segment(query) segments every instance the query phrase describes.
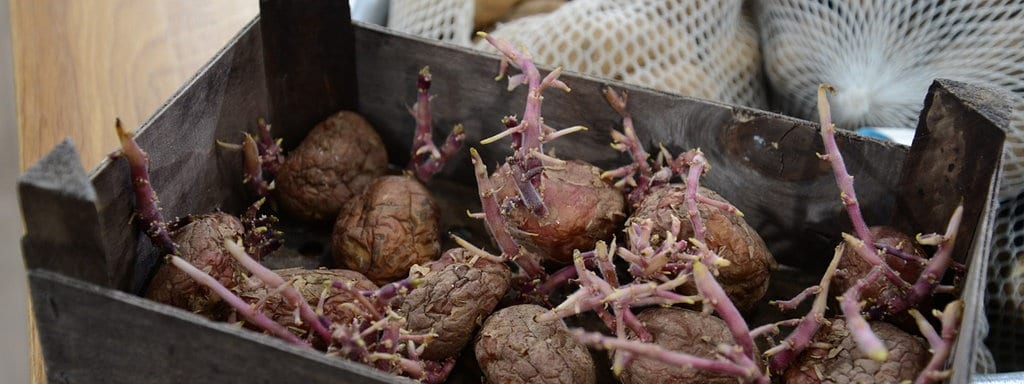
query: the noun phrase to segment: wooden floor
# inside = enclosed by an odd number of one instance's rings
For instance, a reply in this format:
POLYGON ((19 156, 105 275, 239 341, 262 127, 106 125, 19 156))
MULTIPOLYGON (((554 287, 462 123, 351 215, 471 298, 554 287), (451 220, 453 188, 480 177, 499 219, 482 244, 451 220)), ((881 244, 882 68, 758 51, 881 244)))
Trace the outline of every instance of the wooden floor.
MULTIPOLYGON (((237 32, 258 13, 258 0, 7 0, 9 5, 18 127, 19 169, 23 171, 47 152, 65 136, 70 136, 77 147, 87 170, 94 167, 117 146, 113 126, 114 118, 120 117, 127 127, 137 127, 151 115, 237 32)), ((36 345, 31 349, 32 383, 45 382, 36 345)), ((24 280, 24 271, 17 272, 24 280)))
POLYGON ((22 169, 31 164, 66 136, 71 136, 82 155, 84 164, 89 170, 116 146, 113 125, 115 117, 120 117, 127 127, 136 127, 153 112, 205 63, 246 23, 258 13, 258 0, 9 0, 12 26, 22 169))

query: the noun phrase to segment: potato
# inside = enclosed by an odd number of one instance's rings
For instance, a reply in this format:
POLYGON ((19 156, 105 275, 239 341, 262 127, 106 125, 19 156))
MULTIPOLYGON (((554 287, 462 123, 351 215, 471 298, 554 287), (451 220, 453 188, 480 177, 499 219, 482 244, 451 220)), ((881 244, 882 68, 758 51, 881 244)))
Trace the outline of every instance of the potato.
MULTIPOLYGON (((706 315, 696 311, 670 307, 668 308, 653 308, 644 311, 637 316, 653 337, 653 342, 668 350, 685 353, 699 357, 714 359, 717 354, 717 345, 722 344, 735 344, 733 338, 724 321, 717 317, 706 315)), ((644 357, 638 357, 624 369, 620 377, 621 382, 625 384, 683 382, 732 384, 737 383, 737 378, 727 375, 713 373, 683 366, 670 366, 663 362, 644 357)), ((626 336, 635 341, 636 335, 629 331, 626 336)))
MULTIPOLYGON (((549 214, 540 220, 522 204, 513 204, 510 209, 503 209, 503 214, 511 227, 518 229, 510 232, 517 242, 549 261, 561 264, 571 263, 574 250, 590 251, 598 240, 610 240, 625 218, 625 199, 621 192, 613 186, 600 178, 601 170, 593 165, 577 160, 569 160, 562 166, 545 168, 539 189, 549 214)), ((497 187, 496 197, 499 203, 518 199, 518 190, 507 163, 498 169, 492 178, 492 184, 497 187)))
POLYGON ((406 329, 415 334, 436 333, 437 337, 427 344, 422 354, 423 358, 438 361, 457 354, 471 338, 475 330, 493 310, 509 288, 511 276, 509 268, 503 264, 480 258, 474 258, 473 254, 462 248, 455 248, 448 251, 438 260, 430 264, 429 270, 422 275, 414 271, 411 275, 420 278, 420 284, 405 297, 397 311, 407 319, 406 329))
MULTIPOLYGON (((832 280, 832 290, 839 296, 855 285, 857 281, 867 275, 873 267, 857 254, 854 248, 842 243, 839 247, 843 247, 843 254, 838 266, 839 273, 832 280)), ((870 232, 875 242, 883 244, 922 258, 927 258, 926 253, 919 247, 914 239, 892 227, 880 226, 870 227, 870 232)), ((872 299, 864 309, 870 309, 875 306, 893 302, 898 298, 903 298, 905 292, 883 276, 866 286, 860 297, 872 299)), ((889 254, 885 253, 882 259, 905 280, 911 283, 915 282, 924 269, 924 265, 889 254)))
POLYGON ((374 181, 360 194, 346 204, 335 224, 332 236, 332 253, 336 266, 362 273, 379 286, 405 277, 412 265, 425 264, 437 258, 440 252, 438 209, 428 190, 411 176, 383 176, 374 181))
POLYGON ((526 304, 504 308, 491 315, 484 323, 475 341, 475 352, 477 360, 486 377, 487 382, 496 383, 595 383, 596 379, 593 360, 587 349, 574 337, 569 333, 568 329, 562 321, 537 322, 534 317, 546 312, 545 308, 535 305, 526 304))
MULTIPOLYGON (((222 211, 191 217, 188 223, 171 231, 171 238, 178 244, 181 257, 201 270, 205 271, 226 287, 233 288, 243 280, 245 275, 244 271, 223 246, 225 240, 235 240, 243 235, 245 229, 239 219, 222 211)), ((217 305, 221 300, 209 290, 172 265, 164 264, 159 269, 149 285, 145 296, 152 300, 198 313, 209 315, 218 310, 217 305)))
MULTIPOLYGON (((731 262, 729 266, 720 268, 717 280, 740 311, 747 311, 755 307, 757 303, 767 292, 770 270, 776 267, 776 263, 763 240, 741 217, 702 203, 698 203, 698 209, 706 229, 706 243, 709 248, 717 252, 719 256, 731 262)), ((652 234, 662 236, 671 228, 671 220, 673 216, 679 219, 681 223, 680 239, 687 239, 694 236, 685 204, 685 186, 674 184, 655 190, 641 202, 628 222, 650 219, 655 223, 652 234)), ((715 200, 727 201, 710 189, 700 187, 698 194, 715 200)), ((696 287, 690 283, 681 287, 686 294, 696 294, 696 287)))
POLYGON ((888 323, 875 321, 869 323, 872 330, 882 340, 889 351, 888 361, 879 363, 869 358, 858 349, 843 318, 829 320, 831 324, 823 324, 814 337, 809 347, 784 374, 784 382, 798 384, 825 383, 897 383, 905 381, 913 381, 924 368, 930 359, 928 348, 922 339, 907 333, 888 323))
POLYGON ((363 117, 352 111, 340 111, 315 126, 299 146, 289 153, 276 178, 275 196, 282 210, 290 216, 304 221, 321 222, 334 220, 342 206, 349 200, 363 191, 373 180, 386 172, 388 163, 386 150, 380 137, 363 117))
MULTIPOLYGON (((312 270, 300 268, 291 268, 274 271, 293 286, 312 308, 316 309, 325 288, 335 281, 351 283, 356 290, 375 290, 379 288, 363 275, 355 271, 336 269, 320 269, 312 270)), ((295 308, 284 299, 283 295, 264 284, 256 278, 240 286, 238 294, 247 302, 252 303, 263 302, 259 308, 264 314, 278 323, 289 327, 301 337, 305 337, 309 327, 295 327, 295 308)), ((348 291, 336 288, 331 288, 327 291, 322 313, 334 323, 349 324, 361 315, 348 304, 355 301, 355 297, 348 291)))

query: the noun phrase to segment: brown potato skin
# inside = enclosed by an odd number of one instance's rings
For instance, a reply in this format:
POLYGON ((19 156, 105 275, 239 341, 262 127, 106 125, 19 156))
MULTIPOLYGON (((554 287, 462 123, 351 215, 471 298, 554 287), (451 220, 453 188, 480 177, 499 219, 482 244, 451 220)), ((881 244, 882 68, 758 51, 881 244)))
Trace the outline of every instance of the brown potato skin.
POLYGON ((280 208, 291 217, 308 222, 322 222, 334 220, 345 203, 360 192, 375 179, 386 172, 388 163, 386 150, 380 137, 369 123, 359 114, 349 111, 341 111, 331 116, 313 128, 299 146, 289 153, 275 180, 275 196, 280 208))
POLYGON ((504 308, 491 315, 484 323, 475 341, 475 355, 488 383, 570 383, 591 384, 596 382, 593 360, 587 349, 572 336, 562 321, 537 322, 533 319, 547 310, 537 305, 525 304, 504 308))
MULTIPOLYGON (((626 203, 621 191, 600 178, 600 169, 588 163, 577 160, 569 160, 563 166, 547 167, 542 174, 540 192, 549 214, 539 220, 523 204, 516 204, 508 209, 502 209, 502 214, 513 228, 512 235, 518 243, 549 261, 559 264, 571 263, 574 250, 588 251, 594 248, 594 244, 600 240, 609 240, 619 228, 626 216, 626 203)), ((501 203, 519 196, 514 179, 506 163, 498 169, 492 178, 493 184, 497 187, 496 198, 501 203)))
MULTIPOLYGON (((290 268, 274 271, 286 281, 290 282, 312 308, 316 309, 325 286, 335 281, 351 283, 356 290, 376 290, 378 287, 363 275, 355 271, 336 269, 320 269, 312 270, 300 268, 290 268)), ((272 320, 290 329, 300 337, 305 337, 309 327, 296 327, 294 307, 284 300, 283 296, 264 284, 258 279, 254 278, 239 286, 239 294, 246 302, 255 303, 265 300, 259 309, 272 320)), ((335 323, 350 324, 362 314, 343 304, 355 302, 355 298, 350 292, 336 288, 330 288, 324 303, 323 314, 335 323)))
POLYGON ((791 367, 784 372, 784 382, 795 384, 840 383, 896 383, 914 380, 927 364, 930 358, 927 346, 921 338, 911 335, 888 323, 876 321, 869 322, 871 328, 879 337, 889 350, 889 359, 883 363, 874 362, 858 349, 843 318, 830 319, 831 325, 824 324, 814 336, 810 345, 791 367), (820 342, 831 344, 833 348, 821 348, 814 345, 820 342))
POLYGON ((417 264, 425 264, 437 258, 440 252, 438 208, 428 190, 416 180, 408 176, 383 176, 373 182, 360 194, 346 204, 335 224, 332 236, 332 249, 335 265, 341 268, 353 270, 364 274, 376 284, 383 285, 407 276, 410 267, 417 264))
POLYGON ((437 261, 430 264, 430 270, 421 275, 415 271, 409 275, 420 279, 420 284, 407 295, 398 309, 398 313, 404 316, 407 322, 406 327, 412 334, 423 334, 434 332, 437 336, 426 345, 422 355, 425 359, 439 361, 447 357, 456 355, 468 343, 476 329, 493 311, 510 286, 511 272, 506 265, 486 259, 474 258, 473 254, 462 248, 455 248, 448 251, 437 261))
MULTIPOLYGON (((669 350, 711 359, 715 359, 717 355, 717 344, 736 344, 726 324, 720 318, 681 308, 650 308, 641 313, 637 316, 653 337, 653 342, 669 350)), ((737 378, 728 375, 711 373, 688 367, 669 365, 651 358, 637 357, 621 374, 620 379, 623 384, 660 383, 686 383, 737 384, 737 378)), ((631 331, 626 334, 630 340, 637 340, 636 336, 631 331)))
MULTIPOLYGON (((767 291, 769 283, 770 270, 778 266, 760 235, 741 217, 702 203, 698 203, 698 211, 706 228, 706 244, 712 250, 718 252, 719 256, 730 261, 730 265, 719 269, 720 275, 716 278, 729 297, 740 311, 747 311, 754 308, 767 291)), ((685 186, 678 184, 672 184, 656 190, 643 199, 628 222, 638 222, 645 219, 653 219, 654 226, 652 234, 663 236, 671 227, 671 220, 673 216, 680 220, 681 228, 679 238, 686 239, 694 236, 693 228, 690 223, 685 202, 685 186)), ((698 194, 715 200, 726 201, 723 197, 708 188, 699 187, 698 194)), ((696 294, 696 288, 692 282, 680 287, 685 294, 696 294)))
MULTIPOLYGON (((843 252, 837 269, 844 272, 836 274, 832 281, 832 290, 837 295, 841 295, 870 272, 872 266, 860 256, 856 252, 852 247, 847 246, 844 242, 839 245, 843 252)), ((881 243, 899 249, 904 252, 926 258, 926 253, 919 247, 914 239, 892 227, 882 226, 876 226, 869 229, 876 243, 881 243)), ((904 296, 903 290, 885 277, 877 278, 874 283, 867 285, 861 296, 863 298, 874 298, 864 308, 870 309, 904 296)), ((924 265, 897 257, 887 253, 883 257, 884 261, 909 283, 913 284, 923 271, 924 265)))
MULTIPOLYGON (((225 240, 234 240, 240 238, 245 231, 240 219, 221 211, 195 217, 187 224, 171 232, 171 237, 179 246, 180 256, 191 264, 216 278, 221 284, 230 289, 238 285, 244 279, 244 270, 223 246, 225 240)), ((196 282, 189 276, 172 265, 165 263, 160 267, 147 289, 145 296, 152 300, 201 314, 214 316, 213 312, 219 311, 218 305, 222 301, 207 288, 196 282)))

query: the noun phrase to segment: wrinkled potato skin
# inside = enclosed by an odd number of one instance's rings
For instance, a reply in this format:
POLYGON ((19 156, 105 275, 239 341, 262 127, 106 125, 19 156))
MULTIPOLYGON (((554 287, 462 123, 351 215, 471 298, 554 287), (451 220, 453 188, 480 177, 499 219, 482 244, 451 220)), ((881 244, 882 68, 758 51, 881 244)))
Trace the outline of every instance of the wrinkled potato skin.
POLYGON ((420 284, 407 295, 397 311, 406 318, 406 329, 415 334, 436 333, 437 337, 428 342, 421 356, 425 359, 439 361, 457 354, 471 338, 476 329, 493 310, 509 288, 511 276, 510 270, 506 265, 485 259, 474 259, 473 255, 461 247, 447 251, 439 260, 432 263, 428 272, 421 276, 415 272, 410 275, 421 278, 420 284))
MULTIPOLYGON (((695 356, 713 359, 717 356, 717 344, 735 344, 729 329, 721 319, 695 311, 677 308, 652 308, 641 313, 637 316, 654 338, 653 342, 668 350, 685 353, 695 356)), ((689 383, 736 384, 738 379, 731 376, 713 373, 680 366, 671 366, 651 358, 637 357, 621 374, 620 379, 623 384, 660 383, 689 383)), ((632 340, 637 340, 633 332, 628 332, 627 337, 632 340)))
MULTIPOLYGON (((740 311, 747 311, 755 307, 768 290, 770 270, 778 266, 760 235, 746 223, 743 218, 709 205, 698 203, 698 210, 706 229, 706 243, 709 248, 717 252, 723 258, 730 261, 731 265, 719 269, 720 275, 716 277, 728 296, 740 311)), ((671 218, 674 216, 680 220, 681 228, 679 238, 686 239, 694 236, 693 228, 690 223, 685 202, 685 186, 674 184, 656 190, 642 201, 628 222, 637 222, 644 219, 651 219, 654 223, 653 233, 662 236, 671 228, 671 218)), ((708 189, 702 187, 697 191, 701 195, 718 201, 726 201, 723 197, 708 189)), ((691 282, 681 288, 685 294, 696 294, 696 288, 691 282)))
POLYGON ((275 180, 277 201, 284 212, 293 217, 307 222, 322 222, 334 220, 345 203, 365 189, 372 181, 387 172, 387 154, 381 138, 365 119, 355 112, 341 111, 315 126, 299 146, 289 153, 275 180))
POLYGON ((815 335, 810 346, 784 374, 784 381, 791 384, 844 383, 896 383, 914 380, 930 359, 928 349, 923 340, 902 331, 889 323, 875 321, 869 322, 871 328, 879 337, 889 350, 889 359, 883 363, 875 362, 863 354, 857 347, 843 319, 830 319, 831 325, 823 325, 815 335), (814 347, 820 341, 837 347, 829 348, 814 347))
MULTIPOLYGON (((220 212, 216 212, 195 217, 191 222, 173 231, 170 236, 179 246, 180 256, 199 269, 205 271, 226 287, 233 288, 244 279, 244 270, 223 246, 225 240, 234 240, 243 236, 244 228, 239 218, 220 212)), ((196 282, 188 275, 172 265, 164 263, 160 268, 150 283, 145 296, 152 300, 202 314, 212 316, 221 300, 207 288, 196 282)))
MULTIPOLYGON (((300 268, 291 268, 274 271, 286 281, 290 282, 312 308, 316 309, 325 286, 335 281, 350 283, 357 290, 376 290, 378 287, 363 275, 355 271, 335 269, 331 270, 323 269, 311 270, 300 268)), ((255 278, 241 285, 238 293, 246 302, 255 303, 265 300, 260 308, 264 314, 276 322, 291 329, 301 337, 307 336, 308 327, 295 327, 295 308, 284 299, 282 294, 276 292, 255 278)), ((323 314, 335 323, 349 324, 360 315, 349 306, 343 304, 355 302, 355 298, 350 292, 336 288, 330 288, 324 303, 323 314)))
MULTIPOLYGON (((539 219, 520 203, 511 208, 502 210, 511 227, 518 229, 510 232, 517 242, 549 261, 561 264, 571 263, 574 250, 589 251, 598 240, 610 240, 625 218, 626 206, 624 197, 620 191, 600 178, 601 170, 583 161, 569 160, 563 166, 549 167, 543 171, 539 191, 548 210, 547 217, 539 219)), ((492 178, 494 185, 499 188, 495 196, 500 203, 519 196, 515 181, 507 164, 500 167, 492 178)))
MULTIPOLYGON (((843 254, 838 265, 838 270, 845 272, 834 276, 831 290, 840 296, 858 281, 870 272, 872 266, 866 261, 851 247, 847 246, 844 242, 838 246, 842 248, 843 254)), ((878 226, 869 228, 876 243, 881 243, 899 249, 904 252, 926 258, 926 253, 919 247, 913 238, 891 227, 878 226)), ((868 298, 876 298, 866 308, 871 308, 875 304, 890 303, 897 298, 904 296, 904 291, 883 276, 865 287, 861 297, 868 298)), ((911 283, 915 282, 923 271, 924 265, 903 259, 887 253, 883 257, 884 261, 898 273, 905 280, 911 283)))
POLYGON ((572 336, 562 321, 536 322, 533 318, 547 311, 541 306, 526 304, 504 308, 491 315, 484 323, 475 341, 475 352, 477 360, 489 383, 566 383, 591 384, 596 382, 593 360, 587 349, 572 336))
POLYGON ((408 176, 383 176, 374 181, 365 191, 345 205, 335 224, 332 237, 333 255, 336 266, 362 273, 376 284, 381 285, 406 277, 412 265, 427 263, 437 258, 440 252, 438 208, 429 192, 422 184, 408 176))

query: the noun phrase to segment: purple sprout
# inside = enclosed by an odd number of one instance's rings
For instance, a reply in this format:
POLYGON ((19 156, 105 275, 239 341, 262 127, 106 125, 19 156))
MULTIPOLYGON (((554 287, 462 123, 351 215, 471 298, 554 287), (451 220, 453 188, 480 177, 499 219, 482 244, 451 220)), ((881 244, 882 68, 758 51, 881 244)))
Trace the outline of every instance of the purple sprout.
POLYGON ((449 158, 461 148, 465 138, 464 130, 461 124, 455 126, 449 134, 441 148, 437 147, 433 140, 433 131, 430 110, 430 102, 432 97, 429 93, 432 80, 428 67, 424 67, 418 75, 417 88, 417 101, 409 110, 416 122, 416 128, 412 146, 412 151, 410 161, 407 167, 421 182, 426 183, 431 177, 442 169, 449 158))

